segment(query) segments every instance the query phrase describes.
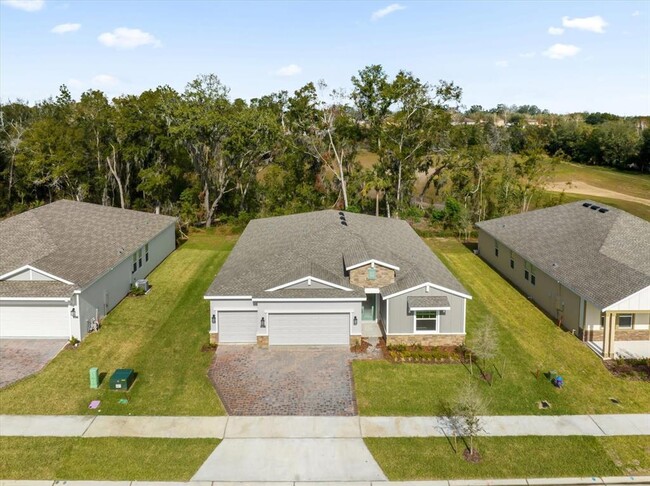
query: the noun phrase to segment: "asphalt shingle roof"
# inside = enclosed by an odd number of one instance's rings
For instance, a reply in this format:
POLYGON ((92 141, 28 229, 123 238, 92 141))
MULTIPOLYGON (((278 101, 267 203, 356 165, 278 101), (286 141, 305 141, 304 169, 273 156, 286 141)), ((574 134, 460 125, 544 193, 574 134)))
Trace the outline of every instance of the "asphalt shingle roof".
POLYGON ((605 308, 650 285, 650 223, 623 211, 591 201, 580 201, 572 203, 477 223, 478 227, 488 233, 541 270, 598 307, 605 308), (608 211, 602 212, 583 205, 595 205, 608 211))
POLYGON ((463 294, 469 294, 405 221, 345 212, 347 226, 341 225, 339 212, 332 210, 314 212, 254 220, 250 222, 208 290, 205 296, 252 296, 256 298, 287 298, 302 297, 325 298, 364 297, 365 293, 361 288, 351 285, 344 266, 365 259, 376 259, 399 267, 395 283, 382 289, 382 294, 386 295, 424 283, 428 281, 463 294), (269 292, 265 290, 308 276, 316 277, 354 289, 350 291, 334 289, 286 289, 269 292))
MULTIPOLYGON (((71 289, 84 288, 176 221, 173 217, 67 200, 61 200, 0 221, 0 276, 27 265, 51 274, 72 283, 71 289)), ((17 287, 14 281, 0 281, 0 296, 34 296, 35 290, 17 287)))
POLYGON ((409 296, 407 299, 407 305, 411 308, 437 308, 450 307, 449 301, 446 296, 409 296))

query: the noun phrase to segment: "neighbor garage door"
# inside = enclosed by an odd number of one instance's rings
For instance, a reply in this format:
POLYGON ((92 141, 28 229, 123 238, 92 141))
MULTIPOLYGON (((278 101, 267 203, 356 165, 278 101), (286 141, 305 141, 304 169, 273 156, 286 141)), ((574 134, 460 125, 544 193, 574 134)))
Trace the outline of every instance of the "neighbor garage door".
POLYGON ((328 314, 269 314, 269 344, 274 345, 349 345, 349 324, 350 314, 346 313, 328 314))
POLYGON ((70 335, 69 313, 67 304, 63 303, 47 302, 19 303, 1 302, 0 307, 0 338, 61 338, 68 339, 70 335))
POLYGON ((218 311, 218 317, 219 343, 255 343, 257 331, 257 311, 218 311))

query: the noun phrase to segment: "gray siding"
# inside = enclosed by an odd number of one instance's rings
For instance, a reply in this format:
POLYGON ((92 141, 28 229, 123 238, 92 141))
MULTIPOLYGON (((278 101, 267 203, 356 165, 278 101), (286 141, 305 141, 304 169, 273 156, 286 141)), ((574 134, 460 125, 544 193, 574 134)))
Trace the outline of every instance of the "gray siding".
POLYGON ((502 243, 498 241, 499 256, 495 256, 495 239, 483 230, 479 230, 479 255, 525 294, 534 300, 542 309, 556 320, 561 319, 564 327, 577 332, 580 326, 580 314, 581 298, 573 292, 539 269, 535 268, 536 285, 532 284, 524 278, 526 260, 502 243), (511 254, 514 261, 514 270, 510 266, 511 254))
POLYGON ((449 300, 450 310, 444 315, 438 315, 438 328, 440 334, 461 334, 465 332, 465 309, 464 298, 430 287, 428 294, 425 288, 417 289, 407 293, 388 299, 388 325, 387 334, 413 334, 413 314, 408 312, 407 302, 408 296, 445 296, 449 300))
POLYGON ((128 255, 123 261, 81 292, 78 297, 78 317, 73 324, 73 333, 78 339, 82 339, 87 333, 88 325, 91 319, 97 315, 103 317, 119 303, 128 293, 133 282, 137 279, 145 277, 167 257, 175 248, 175 225, 172 225, 149 242, 149 260, 145 262, 144 250, 143 246, 143 265, 132 275, 132 256, 128 255))

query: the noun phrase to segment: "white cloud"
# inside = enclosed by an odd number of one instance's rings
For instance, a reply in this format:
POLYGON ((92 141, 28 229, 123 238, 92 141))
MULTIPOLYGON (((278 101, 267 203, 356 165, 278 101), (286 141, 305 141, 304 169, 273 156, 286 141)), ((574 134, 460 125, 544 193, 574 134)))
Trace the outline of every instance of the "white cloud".
POLYGON ((75 78, 71 78, 66 82, 67 86, 76 89, 81 89, 84 85, 84 83, 80 80, 75 78))
POLYGON ((527 52, 520 54, 519 53, 519 57, 528 59, 532 58, 536 56, 536 53, 531 51, 532 52, 527 52))
POLYGON ((29 12, 33 12, 41 10, 44 6, 45 3, 44 0, 3 0, 2 3, 6 5, 11 7, 29 12))
POLYGON ((502 67, 504 68, 509 66, 509 61, 505 60, 501 60, 499 61, 498 61, 494 64, 498 67, 502 67))
POLYGON ((596 16, 580 18, 570 18, 566 16, 562 18, 562 25, 566 28, 573 28, 598 33, 605 33, 604 28, 609 24, 600 16, 596 16))
POLYGON ((134 29, 123 27, 114 29, 112 32, 101 33, 98 37, 99 42, 108 47, 114 47, 120 49, 132 49, 140 46, 149 45, 156 47, 160 47, 161 43, 155 36, 139 29, 134 29))
POLYGON ((566 44, 562 44, 558 43, 553 45, 548 49, 541 54, 551 59, 563 59, 577 55, 582 49, 574 45, 566 44))
POLYGON ((394 3, 372 13, 371 20, 376 21, 388 15, 397 11, 405 9, 406 7, 398 3, 394 3))
POLYGON ((299 66, 295 64, 289 64, 291 65, 284 66, 274 72, 278 76, 287 77, 296 75, 302 72, 302 68, 299 66))
POLYGON ((114 76, 107 74, 100 74, 92 77, 92 83, 99 86, 108 87, 113 87, 120 84, 120 80, 114 76))
POLYGON ((76 23, 63 23, 65 24, 60 24, 51 29, 51 32, 54 33, 59 34, 63 34, 76 31, 80 29, 81 25, 82 24, 76 23))
POLYGON ((637 10, 632 13, 632 16, 637 17, 641 15, 641 12, 638 10, 637 10))
POLYGON ((551 35, 561 35, 564 33, 564 29, 560 27, 554 27, 552 26, 548 28, 548 33, 551 35))

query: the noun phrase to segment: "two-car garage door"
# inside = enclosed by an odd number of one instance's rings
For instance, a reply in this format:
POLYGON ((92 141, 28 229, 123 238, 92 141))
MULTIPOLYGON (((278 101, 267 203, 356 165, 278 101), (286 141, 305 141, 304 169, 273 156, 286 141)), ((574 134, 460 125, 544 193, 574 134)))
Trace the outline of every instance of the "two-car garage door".
POLYGON ((33 302, 25 303, 1 302, 0 307, 0 338, 38 338, 42 339, 49 338, 68 339, 70 335, 69 309, 66 303, 46 302, 33 302))
POLYGON ((269 344, 274 345, 349 345, 349 332, 350 313, 300 314, 288 314, 269 314, 269 344))
MULTIPOLYGON (((269 313, 267 324, 270 345, 348 345, 350 332, 350 313, 269 313)), ((218 311, 219 343, 255 343, 257 339, 258 320, 256 311, 218 311)))

